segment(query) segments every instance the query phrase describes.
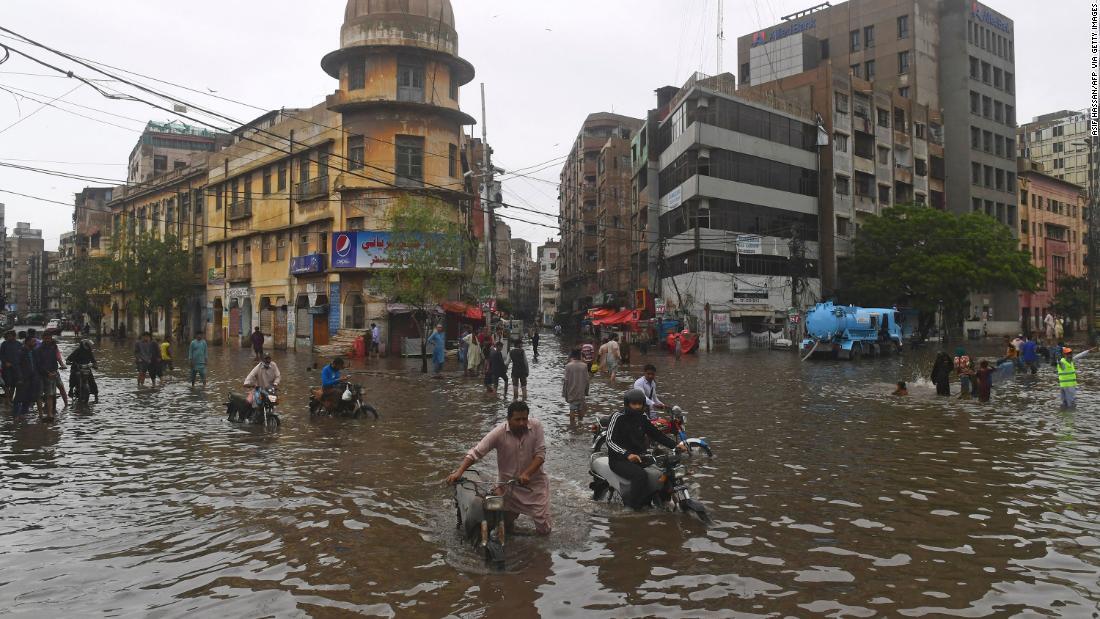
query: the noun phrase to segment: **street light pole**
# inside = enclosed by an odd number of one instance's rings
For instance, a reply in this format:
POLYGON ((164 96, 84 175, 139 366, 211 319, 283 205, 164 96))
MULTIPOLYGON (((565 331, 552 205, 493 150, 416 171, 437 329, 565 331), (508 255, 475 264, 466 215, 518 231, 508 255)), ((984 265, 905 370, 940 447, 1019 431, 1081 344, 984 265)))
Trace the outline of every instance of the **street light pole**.
POLYGON ((1088 154, 1087 169, 1088 180, 1087 191, 1087 202, 1088 214, 1086 218, 1086 230, 1088 241, 1086 245, 1087 256, 1088 310, 1087 322, 1088 348, 1096 343, 1096 290, 1097 266, 1095 230, 1096 212, 1096 176, 1094 172, 1094 147, 1096 138, 1090 135, 1084 142, 1072 142, 1073 146, 1086 146, 1088 154))

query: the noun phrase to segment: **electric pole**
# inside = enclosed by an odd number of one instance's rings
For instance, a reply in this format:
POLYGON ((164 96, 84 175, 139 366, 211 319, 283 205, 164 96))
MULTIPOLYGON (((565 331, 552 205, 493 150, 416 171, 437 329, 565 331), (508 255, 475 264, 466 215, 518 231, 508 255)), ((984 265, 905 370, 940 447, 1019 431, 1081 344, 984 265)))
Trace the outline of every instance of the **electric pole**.
POLYGON ((716 75, 722 74, 723 56, 723 50, 725 38, 724 33, 724 0, 718 0, 717 31, 717 61, 716 65, 717 69, 716 75))
POLYGON ((496 286, 492 247, 493 237, 495 232, 491 214, 492 207, 491 194, 493 175, 487 138, 486 104, 485 95, 485 85, 481 82, 482 134, 482 147, 483 151, 481 176, 482 192, 481 197, 485 238, 486 272, 489 279, 490 301, 487 305, 485 314, 486 328, 491 338, 492 330, 492 311, 495 304, 496 286))

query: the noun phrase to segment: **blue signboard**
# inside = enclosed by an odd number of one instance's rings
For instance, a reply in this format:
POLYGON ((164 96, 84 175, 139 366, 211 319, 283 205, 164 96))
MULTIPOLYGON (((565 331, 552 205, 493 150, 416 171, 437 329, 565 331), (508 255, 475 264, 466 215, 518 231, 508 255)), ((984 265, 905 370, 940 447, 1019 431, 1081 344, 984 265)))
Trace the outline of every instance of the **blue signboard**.
POLYGON ((764 44, 812 29, 816 28, 816 18, 812 18, 807 21, 784 25, 777 26, 770 31, 764 30, 754 33, 751 44, 752 47, 764 44))
MULTIPOLYGON (((350 231, 346 232, 334 232, 332 238, 332 269, 379 269, 390 268, 389 251, 393 242, 391 233, 383 231, 350 231)), ((426 246, 426 241, 415 241, 418 247, 426 246)), ((425 238, 439 238, 439 235, 425 235, 425 238)))
POLYGON ((322 273, 325 269, 324 258, 323 254, 310 254, 291 258, 290 267, 290 275, 296 275, 322 273))
POLYGON ((329 332, 334 335, 340 330, 340 283, 331 283, 330 288, 329 305, 330 309, 329 318, 329 332))
POLYGON ((976 2, 972 2, 971 7, 971 14, 974 19, 1011 35, 1011 22, 995 13, 986 7, 976 2))

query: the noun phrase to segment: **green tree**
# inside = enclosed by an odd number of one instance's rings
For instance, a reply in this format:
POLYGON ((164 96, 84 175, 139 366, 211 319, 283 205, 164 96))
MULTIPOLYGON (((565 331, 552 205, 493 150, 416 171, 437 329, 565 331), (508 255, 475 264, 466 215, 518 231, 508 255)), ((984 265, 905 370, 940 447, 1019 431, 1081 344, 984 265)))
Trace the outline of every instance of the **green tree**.
POLYGON ((1088 293, 1088 281, 1086 277, 1064 276, 1055 281, 1057 292, 1055 296, 1053 306, 1058 315, 1069 320, 1064 320, 1065 330, 1065 336, 1072 335, 1072 325, 1087 315, 1089 294, 1088 293))
POLYGON ((393 206, 388 215, 391 242, 387 248, 388 268, 375 275, 376 286, 392 301, 405 304, 414 309, 412 315, 418 330, 421 334, 422 372, 427 374, 426 341, 432 328, 431 315, 439 303, 458 294, 462 286, 469 278, 466 266, 472 248, 470 239, 461 226, 447 215, 448 206, 441 202, 415 196, 393 206))
POLYGON ((103 316, 103 308, 110 300, 110 294, 118 282, 116 263, 107 258, 92 258, 84 257, 74 261, 70 270, 60 279, 60 289, 65 305, 70 311, 89 317, 97 334, 100 334, 100 326, 103 316))
POLYGON ((125 293, 129 295, 131 302, 127 307, 136 307, 139 314, 139 326, 142 331, 147 330, 146 319, 154 309, 163 308, 167 316, 171 316, 174 308, 183 308, 191 289, 191 276, 188 253, 172 234, 162 238, 155 234, 143 233, 132 240, 117 256, 114 269, 125 293))
POLYGON ((907 305, 921 311, 920 332, 925 336, 933 323, 936 311, 942 307, 948 330, 960 327, 968 306, 968 296, 972 291, 998 289, 1033 291, 1043 279, 1043 272, 1031 264, 1029 254, 1021 251, 1011 229, 980 213, 955 214, 922 206, 900 205, 884 210, 881 216, 868 219, 855 239, 853 257, 845 262, 842 277, 847 283, 846 301, 867 306, 907 305))

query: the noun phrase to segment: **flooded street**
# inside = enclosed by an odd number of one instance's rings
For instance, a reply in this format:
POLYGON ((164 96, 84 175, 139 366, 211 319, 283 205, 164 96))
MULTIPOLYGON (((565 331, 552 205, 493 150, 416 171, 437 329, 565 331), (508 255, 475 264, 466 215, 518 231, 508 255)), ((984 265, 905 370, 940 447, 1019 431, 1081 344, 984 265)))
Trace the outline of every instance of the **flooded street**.
MULTIPOLYGON (((129 344, 99 345, 101 403, 63 413, 55 426, 0 413, 0 608, 28 616, 338 616, 457 617, 943 616, 1096 616, 1100 602, 1100 357, 1079 362, 1083 386, 1077 411, 1059 411, 1053 369, 1010 382, 987 404, 936 399, 926 378, 933 351, 864 362, 800 362, 794 353, 758 352, 672 357, 634 352, 632 377, 646 360, 658 364, 661 397, 688 410, 688 433, 709 437, 716 457, 693 465, 693 480, 715 523, 708 527, 679 513, 634 513, 589 499, 587 461, 590 437, 586 428, 569 428, 560 394, 563 348, 547 335, 530 380, 531 411, 546 427, 555 531, 548 539, 523 537, 510 544, 507 571, 493 574, 457 536, 450 490, 441 482, 482 434, 504 418, 504 398, 485 394, 479 378, 464 379, 451 359, 444 381, 420 376, 418 362, 391 359, 354 365, 381 420, 308 419, 307 387, 320 381, 311 356, 275 353, 283 375, 282 428, 276 432, 226 423, 223 403, 252 367, 249 352, 211 347, 210 387, 192 390, 179 366, 164 387, 137 389, 129 344), (909 380, 912 396, 900 400, 889 395, 895 380, 909 380)), ((615 385, 594 379, 590 410, 610 414, 629 385, 625 377, 615 385)))

